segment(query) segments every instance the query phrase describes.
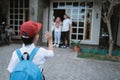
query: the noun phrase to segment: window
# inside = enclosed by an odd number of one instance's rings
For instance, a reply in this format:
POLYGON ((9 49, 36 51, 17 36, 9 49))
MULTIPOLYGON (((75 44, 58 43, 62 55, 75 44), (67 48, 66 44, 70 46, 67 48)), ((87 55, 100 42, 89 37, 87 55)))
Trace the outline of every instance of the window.
POLYGON ((85 6, 85 2, 81 2, 80 5, 80 7, 84 8, 85 6))
POLYGON ((88 2, 87 4, 87 8, 92 8, 93 6, 93 2, 88 2))
POLYGON ((53 4, 53 8, 57 8, 58 7, 58 3, 56 2, 54 3, 53 4))
POLYGON ((68 8, 72 7, 72 2, 66 2, 66 8, 68 8))
POLYGON ((64 7, 65 5, 65 3, 64 2, 60 2, 59 6, 60 6, 64 7))
POLYGON ((78 2, 74 2, 73 5, 73 7, 78 7, 78 2))
MULTIPOLYGON (((10 19, 9 20, 10 27, 12 27, 13 28, 15 32, 15 36, 13 37, 18 37, 18 39, 20 34, 19 33, 19 28, 22 23, 26 20, 25 13, 26 15, 25 11, 27 10, 29 10, 29 0, 10 0, 9 13, 10 11, 9 16, 10 19)), ((28 11, 28 12, 29 12, 30 11, 28 11)))
POLYGON ((86 26, 85 35, 85 40, 90 40, 91 29, 92 19, 92 10, 91 9, 87 9, 86 12, 86 24, 85 28, 86 26))

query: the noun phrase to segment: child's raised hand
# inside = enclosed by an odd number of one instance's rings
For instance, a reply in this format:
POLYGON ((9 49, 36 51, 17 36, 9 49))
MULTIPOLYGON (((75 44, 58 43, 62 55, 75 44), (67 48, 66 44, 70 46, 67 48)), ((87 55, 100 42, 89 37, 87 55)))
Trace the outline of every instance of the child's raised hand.
POLYGON ((47 31, 46 33, 45 31, 45 37, 49 43, 50 40, 51 41, 52 41, 52 37, 51 33, 47 31))

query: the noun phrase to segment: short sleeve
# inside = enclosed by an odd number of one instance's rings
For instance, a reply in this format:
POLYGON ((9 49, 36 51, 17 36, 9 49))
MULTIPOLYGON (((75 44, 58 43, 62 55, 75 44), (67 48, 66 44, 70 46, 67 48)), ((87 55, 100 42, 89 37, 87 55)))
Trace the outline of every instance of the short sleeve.
POLYGON ((19 61, 18 57, 17 56, 16 51, 13 52, 13 53, 10 61, 7 69, 10 73, 12 72, 16 65, 19 61))
POLYGON ((40 48, 42 51, 44 55, 44 58, 47 59, 48 59, 54 56, 54 54, 53 50, 49 50, 42 48, 40 48))

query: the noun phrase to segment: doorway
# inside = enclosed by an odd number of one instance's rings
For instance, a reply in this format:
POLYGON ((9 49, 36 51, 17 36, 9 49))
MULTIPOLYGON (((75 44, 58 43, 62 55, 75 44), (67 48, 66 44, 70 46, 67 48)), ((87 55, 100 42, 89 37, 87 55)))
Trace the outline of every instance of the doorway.
POLYGON ((29 9, 25 9, 24 12, 24 17, 25 21, 28 21, 29 19, 29 9))
POLYGON ((58 17, 60 17, 63 22, 64 18, 63 17, 65 13, 65 9, 54 9, 54 14, 52 15, 56 18, 55 19, 58 17))
MULTIPOLYGON (((65 9, 54 9, 54 11, 53 15, 55 18, 55 20, 58 16, 59 18, 60 16, 62 23, 64 19, 63 17, 65 13, 65 9)), ((54 36, 54 32, 53 30, 52 37, 53 35, 54 36)), ((53 37, 53 41, 54 41, 54 37, 53 37)), ((61 36, 62 38, 62 33, 61 36)), ((61 41, 62 41, 62 40, 61 39, 61 41)), ((61 44, 60 43, 60 45, 61 45, 61 44)))

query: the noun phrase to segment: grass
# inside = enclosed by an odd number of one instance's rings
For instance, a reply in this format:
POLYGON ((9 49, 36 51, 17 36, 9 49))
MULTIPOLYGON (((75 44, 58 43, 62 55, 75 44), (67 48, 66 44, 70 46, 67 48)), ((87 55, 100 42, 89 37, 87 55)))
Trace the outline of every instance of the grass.
POLYGON ((102 60, 116 62, 120 62, 120 56, 114 56, 110 57, 106 55, 97 54, 91 53, 78 53, 78 57, 81 58, 93 59, 102 60))

